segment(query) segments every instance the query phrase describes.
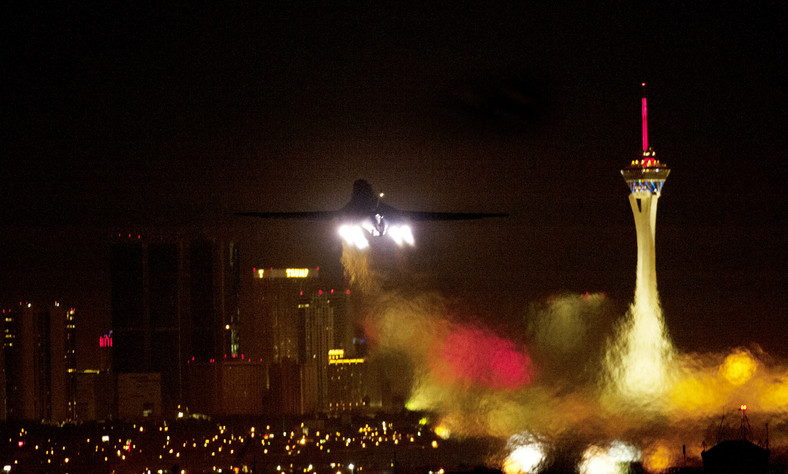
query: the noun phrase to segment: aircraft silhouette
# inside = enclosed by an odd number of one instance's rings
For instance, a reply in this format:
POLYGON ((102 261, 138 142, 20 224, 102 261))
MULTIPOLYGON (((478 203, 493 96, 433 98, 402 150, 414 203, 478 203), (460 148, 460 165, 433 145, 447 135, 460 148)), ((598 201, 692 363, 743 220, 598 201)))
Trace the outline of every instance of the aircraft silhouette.
POLYGON ((235 212, 239 216, 249 216, 268 219, 341 220, 344 224, 340 229, 340 234, 348 241, 362 248, 367 244, 365 233, 373 237, 388 235, 398 244, 407 243, 413 246, 413 237, 408 223, 412 221, 442 221, 471 220, 509 216, 504 213, 465 213, 414 211, 401 210, 381 202, 382 194, 375 194, 370 184, 366 180, 360 179, 354 182, 350 201, 338 210, 328 211, 280 212, 235 212))

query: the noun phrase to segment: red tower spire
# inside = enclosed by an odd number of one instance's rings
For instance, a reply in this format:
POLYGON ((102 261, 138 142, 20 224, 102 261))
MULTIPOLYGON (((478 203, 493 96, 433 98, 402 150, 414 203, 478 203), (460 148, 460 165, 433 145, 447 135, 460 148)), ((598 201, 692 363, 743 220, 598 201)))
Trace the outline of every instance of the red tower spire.
POLYGON ((647 117, 647 109, 646 88, 646 84, 644 81, 642 84, 642 132, 643 152, 646 152, 648 149, 648 140, 647 117))

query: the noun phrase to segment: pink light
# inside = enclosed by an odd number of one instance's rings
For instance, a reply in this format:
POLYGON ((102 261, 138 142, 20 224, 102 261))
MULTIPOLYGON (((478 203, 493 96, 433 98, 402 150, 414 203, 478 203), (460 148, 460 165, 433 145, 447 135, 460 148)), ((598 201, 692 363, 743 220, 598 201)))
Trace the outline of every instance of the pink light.
POLYGON ((106 335, 100 336, 99 346, 102 348, 107 348, 112 347, 112 336, 108 334, 106 335))
POLYGON ((642 83, 643 92, 642 103, 642 130, 643 150, 644 152, 648 150, 648 142, 647 119, 647 100, 645 94, 645 83, 642 83))
POLYGON ((533 369, 530 358, 523 348, 510 341, 479 328, 469 327, 456 327, 437 348, 431 365, 434 374, 442 381, 467 385, 485 386, 495 389, 513 390, 531 382, 533 375, 533 369))

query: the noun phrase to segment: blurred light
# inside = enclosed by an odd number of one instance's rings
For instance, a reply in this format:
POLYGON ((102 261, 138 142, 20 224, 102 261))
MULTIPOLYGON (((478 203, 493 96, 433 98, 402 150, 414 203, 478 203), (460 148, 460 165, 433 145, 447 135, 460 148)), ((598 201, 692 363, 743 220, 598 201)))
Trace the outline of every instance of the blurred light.
POLYGON ((511 451, 503 463, 502 469, 506 474, 529 473, 538 472, 537 469, 543 461, 545 457, 545 449, 544 445, 536 440, 533 436, 516 434, 510 437, 507 444, 511 451))
POLYGON ((401 226, 391 226, 388 230, 388 234, 391 238, 398 246, 402 246, 404 244, 411 246, 415 245, 415 240, 413 236, 412 232, 409 226, 405 225, 401 226))
POLYGON ((438 425, 434 430, 435 434, 441 438, 445 440, 449 438, 451 434, 450 430, 446 427, 443 425, 438 425))
POLYGON ((362 228, 358 226, 348 225, 342 225, 339 229, 340 236, 349 244, 353 245, 359 249, 364 249, 368 247, 369 243, 367 239, 364 235, 364 232, 362 228))
POLYGON ((749 352, 745 350, 741 350, 728 355, 720 368, 720 372, 727 381, 733 385, 738 386, 742 385, 751 379, 757 370, 757 364, 749 352))

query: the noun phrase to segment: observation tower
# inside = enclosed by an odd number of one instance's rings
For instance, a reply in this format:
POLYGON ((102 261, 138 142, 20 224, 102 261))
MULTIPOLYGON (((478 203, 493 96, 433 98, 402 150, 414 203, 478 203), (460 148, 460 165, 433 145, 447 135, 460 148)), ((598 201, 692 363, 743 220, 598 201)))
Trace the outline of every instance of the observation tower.
POLYGON ((670 172, 670 168, 656 160, 653 148, 648 145, 647 112, 647 101, 645 91, 645 83, 642 83, 643 95, 641 102, 642 106, 642 157, 633 161, 620 171, 630 190, 629 198, 636 226, 638 251, 636 292, 646 290, 651 294, 647 296, 656 296, 655 241, 655 235, 657 204, 665 181, 670 172))

